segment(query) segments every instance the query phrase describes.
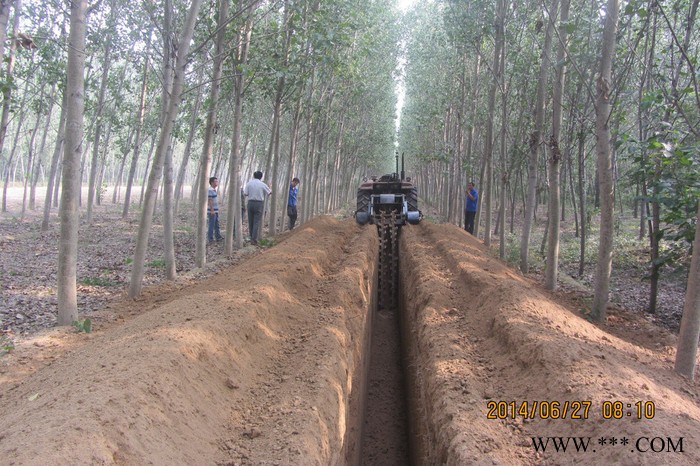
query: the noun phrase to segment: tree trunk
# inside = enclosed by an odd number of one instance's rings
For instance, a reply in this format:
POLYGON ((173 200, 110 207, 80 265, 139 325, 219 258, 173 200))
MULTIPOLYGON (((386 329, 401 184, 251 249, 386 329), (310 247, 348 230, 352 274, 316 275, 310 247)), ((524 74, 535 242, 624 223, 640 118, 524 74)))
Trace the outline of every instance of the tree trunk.
POLYGON ((681 322, 674 370, 694 381, 698 343, 700 335, 700 199, 698 205, 695 236, 693 244, 693 249, 685 299, 684 309, 681 322))
POLYGON ((66 127, 67 111, 68 93, 64 92, 59 120, 58 132, 54 152, 52 157, 45 197, 44 209, 41 230, 48 231, 54 186, 59 186, 57 173, 58 163, 62 155, 63 151, 66 127))
POLYGON ((7 37, 7 26, 9 21, 9 17, 10 7, 14 0, 0 0, 0 63, 3 63, 4 55, 4 50, 5 44, 7 37))
POLYGON ((62 173, 63 178, 60 209, 61 227, 59 247, 57 278, 58 312, 57 319, 58 325, 69 325, 78 319, 77 298, 77 264, 79 219, 78 204, 78 194, 80 187, 79 167, 83 149, 84 75, 87 0, 76 0, 70 3, 71 13, 67 71, 67 85, 66 150, 64 155, 62 173))
POLYGON ((534 127, 529 139, 528 177, 526 211, 521 239, 520 260, 520 268, 523 273, 529 272, 529 249, 530 237, 537 204, 537 179, 538 161, 544 123, 545 103, 545 95, 550 67, 550 55, 553 32, 558 10, 559 0, 552 0, 547 23, 539 73, 536 101, 534 107, 534 127))
MULTIPOLYGON (((42 112, 38 110, 34 127, 32 130, 28 148, 27 165, 25 172, 22 209, 21 212, 21 218, 24 219, 27 205, 28 189, 30 187, 36 150, 35 149, 36 137, 40 127, 41 118, 42 112)), ((43 91, 41 98, 43 101, 43 91)))
POLYGON ((173 171, 173 148, 171 143, 166 152, 164 163, 163 202, 163 221, 164 243, 164 255, 166 279, 174 281, 177 275, 176 270, 176 261, 174 245, 174 226, 173 203, 173 190, 174 186, 173 171))
MULTIPOLYGON (((96 191, 100 187, 96 185, 97 174, 99 163, 100 141, 103 127, 102 118, 104 107, 104 103, 112 57, 111 55, 112 43, 111 34, 105 39, 104 54, 104 63, 102 69, 100 88, 96 105, 96 112, 94 116, 95 128, 92 159, 89 176, 88 189, 87 222, 89 226, 92 222, 93 214, 93 206, 95 201, 96 191)), ((111 4, 111 17, 109 21, 112 24, 114 15, 117 13, 114 0, 111 4)))
POLYGON ((177 215, 179 208, 179 203, 182 196, 182 192, 186 170, 191 154, 192 145, 197 131, 198 118, 201 105, 202 93, 203 86, 201 85, 203 80, 203 72, 201 72, 198 81, 198 90, 196 100, 192 112, 188 137, 183 154, 181 163, 178 172, 174 193, 175 197, 174 210, 174 214, 177 215))
POLYGON ((582 121, 578 136, 578 184, 579 196, 580 218, 580 247, 578 276, 582 277, 584 273, 585 263, 585 250, 586 244, 588 223, 587 212, 587 203, 585 187, 585 141, 584 124, 582 121))
POLYGON ((612 64, 615 50, 618 19, 618 0, 608 0, 606 11, 600 67, 600 73, 597 83, 596 110, 596 131, 597 141, 596 146, 601 210, 600 239, 595 281, 595 289, 592 310, 592 318, 600 323, 606 320, 606 309, 609 297, 609 284, 612 267, 613 225, 614 215, 614 192, 612 166, 612 151, 610 140, 609 120, 611 112, 611 101, 610 103, 612 64))
MULTIPOLYGON (((2 153, 4 148, 11 110, 10 106, 12 93, 12 86, 3 86, 3 98, 2 115, 0 118, 0 153, 2 153)), ((5 76, 5 80, 11 80, 13 76, 16 56, 16 42, 13 40, 11 45, 9 59, 7 63, 7 70, 5 76)), ((21 0, 15 0, 15 13, 13 23, 13 31, 12 35, 16 36, 19 26, 22 2, 21 0)), ((6 194, 9 181, 9 176, 12 159, 11 155, 7 164, 7 174, 3 191, 2 212, 7 212, 6 199, 6 194)), ((2 14, 5 8, 0 8, 0 14, 2 14)), ((5 20, 1 15, 0 19, 5 20)), ((0 60, 0 64, 4 63, 0 60)), ((9 11, 9 6, 6 7, 9 11)))
MULTIPOLYGON (((144 123, 147 89, 149 60, 149 56, 147 53, 144 60, 143 76, 142 78, 140 102, 137 119, 136 132, 134 140, 133 152, 131 162, 125 193, 122 215, 122 219, 127 219, 131 201, 131 193, 137 166, 141 143, 141 133, 144 123)), ((150 40, 146 43, 150 46, 150 40)))
POLYGON ((119 167, 118 173, 115 182, 112 201, 112 204, 117 204, 120 199, 121 189, 121 185, 123 180, 123 176, 129 149, 132 145, 134 133, 134 128, 130 126, 128 133, 127 141, 126 146, 126 151, 123 152, 119 167))
MULTIPOLYGON (((158 144, 154 158, 153 165, 148 181, 148 186, 144 202, 137 239, 129 290, 129 297, 134 298, 140 295, 145 266, 145 259, 155 203, 163 170, 163 164, 166 153, 169 149, 174 121, 178 114, 179 106, 188 54, 196 20, 203 0, 193 0, 184 25, 181 39, 178 44, 177 57, 171 95, 168 104, 158 144)), ((172 5, 166 5, 166 11, 170 9, 172 5)))
MULTIPOLYGON (((216 130, 223 61, 224 42, 228 18, 229 0, 220 0, 215 48, 214 63, 212 82, 210 90, 209 105, 205 130, 205 136, 199 168, 199 177, 197 181, 198 193, 196 209, 197 226, 195 256, 196 267, 203 267, 206 263, 207 224, 208 182, 211 168, 214 139, 216 130)), ((228 227, 225 233, 228 237, 228 227)))
POLYGON ((494 76, 493 76, 488 98, 488 114, 485 138, 485 143, 484 154, 486 161, 485 179, 482 183, 482 194, 484 198, 484 211, 485 215, 484 238, 484 245, 490 248, 492 231, 491 226, 493 205, 492 207, 492 197, 494 193, 493 184, 493 143, 494 139, 493 134, 493 129, 495 121, 495 108, 496 92, 501 80, 501 55, 505 39, 504 34, 504 19, 506 6, 503 0, 499 0, 498 5, 497 18, 495 28, 496 30, 493 63, 494 76))
POLYGON ((560 242, 560 193, 560 180, 561 158, 560 137, 562 120, 563 98, 563 92, 566 76, 565 58, 566 52, 568 17, 570 0, 563 0, 561 7, 561 14, 559 30, 559 46, 557 50, 557 63, 562 65, 557 67, 554 83, 553 102, 553 130, 550 142, 549 175, 548 234, 547 256, 545 272, 545 287, 550 290, 555 290, 557 286, 559 252, 560 242))
MULTIPOLYGON (((232 225, 226 229, 225 244, 225 255, 231 256, 234 248, 240 248, 243 244, 242 216, 241 179, 241 139, 242 111, 245 83, 245 73, 237 73, 234 79, 234 107, 233 126, 231 142, 230 183, 231 187, 228 195, 227 218, 232 225)), ((248 20, 243 31, 240 35, 238 55, 238 64, 244 66, 247 62, 247 56, 252 30, 252 20, 248 20)))

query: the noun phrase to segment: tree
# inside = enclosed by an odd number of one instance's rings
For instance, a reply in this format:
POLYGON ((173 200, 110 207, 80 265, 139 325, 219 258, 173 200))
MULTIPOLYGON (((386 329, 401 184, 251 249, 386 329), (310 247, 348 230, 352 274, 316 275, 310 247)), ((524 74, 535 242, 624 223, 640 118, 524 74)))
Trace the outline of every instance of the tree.
POLYGON ((598 258, 595 279, 595 289, 592 310, 593 319, 600 322, 604 321, 606 317, 606 309, 609 297, 609 284, 612 267, 612 262, 614 199, 614 188, 612 166, 612 150, 610 142, 610 133, 609 122, 611 111, 611 81, 613 59, 615 52, 619 5, 618 0, 608 0, 606 8, 599 76, 597 80, 596 111, 596 134, 597 140, 596 147, 601 207, 600 234, 598 258))
POLYGON ((698 342, 700 335, 700 201, 699 199, 696 221, 696 228, 690 269, 688 277, 684 308, 680 328, 678 345, 675 363, 675 371, 689 378, 694 380, 698 342))
POLYGON ((233 247, 240 248, 243 243, 242 236, 241 187, 241 140, 242 112, 245 84, 246 86, 244 69, 247 64, 248 51, 250 43, 253 24, 250 15, 245 22, 242 30, 238 35, 238 46, 236 50, 236 69, 242 70, 235 74, 233 81, 234 103, 233 126, 231 134, 231 157, 229 178, 231 186, 228 196, 227 218, 232 226, 226 230, 225 241, 225 254, 232 255, 233 247))
POLYGON ((560 136, 562 120, 563 98, 566 71, 565 60, 567 41, 567 32, 570 0, 563 0, 561 7, 561 14, 559 32, 559 46, 557 52, 557 66, 554 84, 553 100, 552 133, 550 140, 549 175, 550 176, 548 214, 548 242, 545 287, 550 290, 555 290, 557 285, 560 233, 560 175, 562 154, 560 146, 560 136))
POLYGON ((58 325, 69 325, 78 318, 77 299, 77 262, 79 215, 78 205, 80 186, 79 167, 83 149, 84 74, 87 0, 75 0, 70 3, 71 11, 67 72, 66 101, 67 107, 65 144, 66 148, 63 160, 62 179, 62 189, 60 209, 61 227, 58 262, 57 286, 58 298, 58 325))
POLYGON ((222 68, 224 60, 224 43, 229 13, 229 0, 219 0, 217 31, 215 42, 213 73, 205 131, 205 136, 199 170, 197 206, 196 210, 197 222, 197 228, 195 262, 198 267, 204 267, 206 260, 207 222, 208 182, 211 166, 214 136, 216 131, 218 112, 219 97, 221 85, 222 68))
POLYGON ((542 134, 544 122, 545 102, 545 95, 550 65, 550 57, 552 38, 559 7, 559 0, 552 0, 551 6, 548 10, 547 24, 542 52, 534 110, 534 126, 530 136, 529 145, 527 192, 527 201, 520 248, 520 268, 523 273, 529 272, 529 243, 535 211, 537 204, 537 177, 539 153, 542 142, 542 134))
POLYGON ((187 15, 179 43, 171 94, 167 104, 167 110, 164 114, 163 125, 150 174, 137 237, 133 266, 129 288, 129 296, 133 298, 137 297, 141 291, 145 265, 145 258, 152 220, 153 213, 160 180, 162 176, 164 160, 166 156, 166 151, 170 150, 171 136, 175 118, 177 117, 189 50, 194 31, 195 22, 203 0, 193 0, 187 15))

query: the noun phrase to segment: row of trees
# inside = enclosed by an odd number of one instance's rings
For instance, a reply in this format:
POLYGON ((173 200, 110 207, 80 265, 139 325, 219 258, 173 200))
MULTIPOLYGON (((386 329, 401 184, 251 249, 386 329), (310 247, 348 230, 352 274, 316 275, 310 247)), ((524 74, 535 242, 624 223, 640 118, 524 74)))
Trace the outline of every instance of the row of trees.
MULTIPOLYGON (((426 197, 435 200, 437 209, 450 221, 461 224, 464 206, 464 188, 468 180, 476 180, 481 189, 478 232, 490 246, 495 225, 500 238, 500 255, 505 256, 507 216, 512 234, 520 224, 520 270, 528 272, 530 265, 531 234, 538 205, 547 204, 545 285, 552 290, 557 286, 560 221, 573 212, 580 244, 579 275, 583 269, 589 222, 599 214, 600 234, 592 317, 604 321, 613 256, 614 219, 624 209, 634 210, 639 219, 639 238, 649 238, 650 268, 649 312, 655 312, 660 268, 673 255, 661 253, 660 244, 666 242, 686 252, 695 234, 697 200, 700 195, 700 99, 697 68, 700 38, 696 24, 698 0, 655 0, 605 1, 537 0, 525 2, 443 0, 421 4, 407 19, 406 103, 399 138, 401 149, 415 156, 414 168, 426 197)), ((698 312, 697 277, 688 281, 688 306, 698 312)), ((697 322, 694 336, 687 337, 697 345, 697 322)))
POLYGON ((7 209, 7 188, 12 182, 26 186, 22 213, 33 208, 36 184, 46 185, 44 228, 50 228, 50 212, 60 199, 61 237, 58 282, 58 324, 69 324, 78 318, 75 281, 80 210, 84 229, 94 221, 94 205, 103 202, 102 186, 114 186, 113 203, 122 203, 124 219, 131 216, 137 187, 142 186, 139 232, 135 248, 129 295, 140 294, 154 210, 162 209, 165 238, 165 258, 167 278, 176 277, 173 228, 184 185, 191 184, 196 213, 197 265, 206 263, 206 193, 209 176, 219 176, 227 210, 226 254, 242 244, 240 184, 259 168, 273 191, 268 207, 270 234, 280 231, 289 181, 295 175, 302 180, 300 197, 303 201, 301 221, 338 208, 352 198, 360 177, 390 159, 394 151, 396 97, 394 83, 399 37, 398 12, 385 2, 374 0, 249 0, 129 2, 122 0, 54 2, 13 0, 0 2, 0 34, 8 36, 4 72, 2 125, 0 129, 0 168, 4 181, 3 210, 7 209))
MULTIPOLYGON (((0 122, 0 171, 3 176, 3 211, 10 181, 26 187, 22 211, 33 208, 36 184, 47 184, 43 228, 49 228, 51 211, 60 196, 59 323, 67 325, 78 317, 75 283, 80 202, 88 229, 105 183, 114 186, 113 202, 122 204, 124 218, 130 216, 136 188, 141 184, 140 223, 129 293, 139 295, 153 214, 161 202, 165 231, 165 259, 168 278, 175 278, 173 223, 186 184, 191 184, 196 213, 197 265, 206 263, 206 188, 209 175, 220 177, 227 210, 226 253, 241 245, 240 184, 254 169, 262 169, 273 189, 268 218, 272 235, 280 229, 290 177, 301 177, 302 220, 335 209, 353 197, 359 176, 391 166, 395 132, 395 65, 401 53, 405 57, 406 100, 399 138, 400 150, 407 154, 424 199, 434 204, 450 222, 462 223, 465 181, 475 179, 481 188, 480 224, 485 244, 491 245, 494 216, 503 256, 507 218, 514 233, 516 214, 522 216, 520 268, 529 271, 530 236, 538 204, 548 204, 547 287, 557 287, 559 220, 573 210, 581 248, 581 272, 592 208, 600 208, 601 228, 594 317, 604 319, 612 257, 611 246, 614 212, 633 202, 640 220, 639 237, 649 236, 652 268, 651 307, 653 311, 659 270, 665 258, 660 252, 660 241, 693 237, 699 174, 697 157, 700 104, 697 80, 697 0, 632 0, 620 5, 617 0, 497 2, 446 0, 422 2, 406 16, 401 30, 397 12, 380 0, 250 0, 126 2, 122 0, 56 2, 0 0, 0 55, 3 65, 3 107, 0 122)), ((687 304, 698 313, 697 280, 690 277, 687 304)), ((697 346, 697 321, 689 327, 697 346)))

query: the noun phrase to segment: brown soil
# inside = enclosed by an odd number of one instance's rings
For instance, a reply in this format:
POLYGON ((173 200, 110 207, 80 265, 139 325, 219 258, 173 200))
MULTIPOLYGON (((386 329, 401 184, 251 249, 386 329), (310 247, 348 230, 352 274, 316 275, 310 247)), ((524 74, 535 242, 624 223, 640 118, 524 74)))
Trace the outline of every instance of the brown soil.
MULTIPOLYGON (((367 334, 370 326, 377 241, 375 229, 323 216, 279 238, 275 246, 263 251, 248 248, 238 262, 199 282, 189 278, 148 288, 136 302, 123 299, 95 313, 93 334, 76 333, 74 329, 49 329, 21 340, 15 350, 0 359, 0 456, 2 464, 201 464, 244 465, 355 464, 359 463, 367 334)), ((403 229, 401 241, 402 335, 411 359, 407 373, 413 422, 412 453, 417 464, 700 464, 700 384, 686 381, 672 371, 675 341, 673 336, 618 309, 602 327, 592 325, 530 281, 491 257, 480 243, 456 227, 425 223, 403 229), (570 404, 556 419, 523 418, 488 419, 490 401, 532 405, 536 402, 570 404), (588 453, 534 452, 532 437, 591 437, 588 453), (639 453, 635 443, 646 436, 677 446, 682 439, 683 452, 639 453), (627 404, 654 402, 654 418, 638 420, 627 404), (602 419, 605 402, 622 401, 622 419, 602 419), (573 414, 573 401, 590 402, 589 411, 573 414)))

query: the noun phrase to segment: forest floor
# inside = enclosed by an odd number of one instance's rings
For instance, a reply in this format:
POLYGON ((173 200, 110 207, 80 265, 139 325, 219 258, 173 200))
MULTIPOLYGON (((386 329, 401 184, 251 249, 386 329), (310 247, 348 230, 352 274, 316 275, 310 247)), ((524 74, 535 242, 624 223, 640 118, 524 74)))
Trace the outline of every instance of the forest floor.
MULTIPOLYGON (((180 216, 175 238, 180 279, 166 283, 161 260, 162 232, 154 226, 143 295, 135 301, 125 298, 138 214, 123 222, 115 206, 98 206, 92 226, 81 225, 78 278, 80 317, 92 319, 93 333, 55 327, 55 280, 59 231, 55 214, 49 232, 41 232, 39 211, 20 220, 16 203, 0 220, 0 258, 2 262, 0 310, 4 348, 0 352, 0 452, 5 464, 344 464, 356 457, 358 448, 346 439, 362 423, 352 387, 361 371, 362 337, 368 325, 376 231, 325 216, 277 237, 270 248, 243 247, 230 258, 221 257, 222 244, 211 245, 209 265, 203 270, 193 268, 193 230, 188 215, 180 216)), ((584 318, 591 291, 581 282, 564 278, 560 292, 544 292, 534 277, 524 277, 497 260, 480 243, 455 226, 424 223, 402 234, 402 282, 418 351, 415 365, 425 408, 425 436, 433 440, 420 448, 424 464, 657 464, 700 464, 700 384, 689 382, 672 372, 676 341, 671 318, 655 321, 640 310, 640 273, 618 272, 612 287, 613 301, 607 322, 596 327, 584 318), (489 402, 501 401, 521 403, 590 401, 590 412, 578 420, 570 410, 558 420, 524 416, 489 419, 489 402), (589 437, 595 451, 581 455, 534 451, 532 436, 589 437), (684 452, 638 453, 638 440, 659 437, 667 450, 681 442, 684 452), (654 402, 653 419, 636 419, 636 402, 654 402), (621 419, 604 419, 610 401, 622 401, 621 419)), ((682 284, 667 291, 682 308, 682 284)), ((667 315, 677 313, 676 306, 663 305, 667 315)))

